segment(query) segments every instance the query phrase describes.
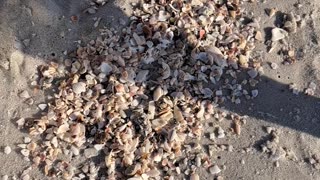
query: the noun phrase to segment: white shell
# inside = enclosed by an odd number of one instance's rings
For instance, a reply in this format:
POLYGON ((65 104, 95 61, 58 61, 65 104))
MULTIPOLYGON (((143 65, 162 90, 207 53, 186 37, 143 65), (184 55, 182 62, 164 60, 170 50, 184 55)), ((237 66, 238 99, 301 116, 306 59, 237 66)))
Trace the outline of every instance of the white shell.
POLYGON ((12 151, 10 146, 6 146, 4 149, 4 153, 6 154, 10 154, 11 152, 12 151))
POLYGON ((210 166, 209 170, 212 175, 213 175, 217 174, 221 172, 221 169, 216 165, 215 165, 211 167, 210 166))
POLYGON ((83 82, 77 82, 79 83, 74 83, 72 86, 73 92, 76 94, 80 94, 86 91, 86 84, 83 82))
POLYGON ((157 101, 162 97, 164 93, 162 88, 160 87, 162 86, 158 86, 154 91, 153 96, 153 100, 156 101, 157 101))
POLYGON ((284 29, 279 28, 275 27, 277 28, 273 28, 272 31, 272 37, 271 39, 273 42, 278 41, 285 38, 288 34, 284 29))

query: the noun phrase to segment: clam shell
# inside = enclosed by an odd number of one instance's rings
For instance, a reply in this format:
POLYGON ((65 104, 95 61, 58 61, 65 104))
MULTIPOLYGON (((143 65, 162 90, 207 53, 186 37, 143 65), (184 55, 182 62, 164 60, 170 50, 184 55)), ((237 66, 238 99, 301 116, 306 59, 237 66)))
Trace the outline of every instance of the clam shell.
POLYGON ((72 85, 72 89, 75 94, 80 94, 86 91, 86 84, 83 82, 77 82, 79 83, 75 83, 72 85))

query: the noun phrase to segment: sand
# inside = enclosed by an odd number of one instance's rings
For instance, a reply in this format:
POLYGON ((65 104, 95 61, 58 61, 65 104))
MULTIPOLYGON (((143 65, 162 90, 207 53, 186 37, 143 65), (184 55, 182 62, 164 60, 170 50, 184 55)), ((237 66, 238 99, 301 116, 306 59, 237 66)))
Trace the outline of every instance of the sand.
MULTIPOLYGON (((257 48, 257 52, 261 53, 263 58, 264 75, 261 82, 258 86, 259 94, 257 98, 245 101, 238 105, 228 103, 223 107, 227 110, 248 116, 246 124, 242 128, 241 136, 218 140, 217 144, 230 144, 234 147, 232 152, 225 151, 217 152, 216 156, 221 157, 215 162, 219 165, 227 167, 219 174, 226 179, 320 179, 320 173, 309 161, 311 156, 320 153, 320 115, 318 111, 320 105, 318 88, 313 96, 306 96, 303 92, 312 81, 318 85, 320 81, 319 38, 320 29, 318 25, 320 21, 319 13, 320 1, 274 0, 266 0, 266 3, 245 3, 244 7, 256 17, 261 17, 261 30, 266 38, 270 37, 271 29, 279 23, 278 14, 271 18, 266 14, 265 9, 276 7, 280 13, 295 12, 306 19, 306 25, 298 29, 297 33, 289 36, 288 42, 299 54, 298 61, 291 65, 282 65, 283 58, 275 51, 268 53, 266 47, 262 42, 257 48), (279 167, 277 167, 268 154, 261 152, 261 145, 271 138, 264 128, 268 126, 274 127, 280 131, 278 145, 288 149, 295 153, 297 160, 290 160, 286 158, 279 160, 279 167), (294 95, 287 86, 294 82, 301 91, 299 95, 294 95), (279 64, 279 68, 274 70, 269 67, 271 62, 279 64), (297 7, 297 3, 301 3, 301 7, 297 7)), ((21 117, 32 117, 39 114, 38 104, 45 102, 45 96, 42 91, 37 92, 30 88, 31 78, 39 65, 52 61, 61 62, 64 56, 76 48, 79 43, 84 44, 96 36, 100 27, 106 26, 121 29, 123 22, 127 22, 129 16, 132 11, 128 1, 123 0, 115 1, 110 1, 95 14, 91 15, 82 12, 88 5, 85 0, 75 0, 71 1, 55 0, 2 0, 0 4, 0 35, 1 39, 0 48, 0 110, 1 114, 0 119, 0 165, 0 175, 19 176, 29 163, 24 160, 16 145, 23 142, 23 137, 27 134, 17 129, 15 121, 21 117), (18 95, 22 90, 27 90, 34 100, 33 105, 28 105, 18 95), (97 28, 94 27, 94 17, 101 17, 102 19, 97 28), (3 151, 5 146, 10 146, 13 150, 7 156, 3 151), (80 16, 76 23, 70 21, 70 17, 74 15, 80 16)), ((41 172, 37 170, 30 173, 31 177, 42 178, 41 172)), ((208 173, 203 172, 200 179, 213 179, 208 173)), ((202 144, 209 144, 205 140, 202 144)), ((226 123, 224 128, 228 128, 226 123)))

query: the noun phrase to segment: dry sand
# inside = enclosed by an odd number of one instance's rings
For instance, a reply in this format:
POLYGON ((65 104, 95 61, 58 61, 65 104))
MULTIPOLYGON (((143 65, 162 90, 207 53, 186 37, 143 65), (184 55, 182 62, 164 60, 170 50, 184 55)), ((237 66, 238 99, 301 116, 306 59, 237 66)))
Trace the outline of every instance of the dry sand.
MULTIPOLYGON (((268 53, 265 45, 261 44, 257 49, 263 56, 265 74, 262 81, 259 85, 259 96, 253 100, 243 101, 240 105, 226 104, 225 109, 248 116, 247 123, 243 128, 240 136, 219 140, 217 144, 230 144, 234 147, 232 152, 225 151, 217 152, 216 156, 221 157, 216 161, 219 165, 227 167, 219 174, 227 179, 259 179, 263 180, 280 179, 320 179, 320 172, 309 161, 310 157, 315 154, 320 155, 320 115, 318 111, 320 105, 318 88, 313 96, 305 96, 303 91, 311 81, 318 85, 320 80, 319 39, 320 30, 318 25, 320 21, 319 11, 320 7, 320 1, 314 0, 303 1, 293 0, 265 0, 265 3, 245 3, 245 7, 249 14, 253 13, 255 17, 261 17, 261 30, 266 38, 270 37, 271 28, 276 26, 282 13, 294 12, 306 20, 306 24, 288 39, 289 44, 299 53, 299 60, 292 65, 282 65, 282 56, 275 51, 268 53), (260 145, 265 143, 271 136, 264 130, 268 125, 280 130, 278 145, 293 151, 298 160, 280 159, 277 167, 268 154, 261 152, 260 145), (265 9, 277 7, 280 13, 271 18, 267 16, 265 9), (292 94, 287 85, 291 83, 295 83, 301 92, 298 96, 292 94), (269 67, 271 62, 277 63, 279 68, 274 70, 269 67), (299 2, 302 7, 296 7, 299 2)), ((37 105, 45 100, 43 92, 35 92, 29 87, 31 77, 35 72, 38 65, 54 60, 61 61, 64 51, 70 52, 78 45, 75 41, 80 40, 86 42, 93 39, 103 25, 120 29, 122 20, 126 21, 131 12, 129 2, 124 0, 112 1, 98 10, 97 14, 89 15, 81 12, 87 5, 85 0, 66 1, 62 0, 1 0, 0 7, 0 100, 0 112, 2 112, 0 120, 0 165, 0 175, 18 176, 30 164, 24 160, 16 145, 23 142, 24 133, 17 129, 15 122, 19 117, 31 117, 38 112, 37 105), (17 94, 23 90, 27 90, 34 100, 33 106, 26 104, 17 94), (93 28, 95 16, 103 18, 98 28, 93 28), (78 23, 71 23, 70 18, 73 14, 80 17, 78 23), (12 151, 9 155, 3 154, 4 146, 10 146, 12 151)), ((214 179, 208 173, 203 172, 200 179, 214 179)), ((33 171, 31 177, 42 177, 41 172, 33 171)), ((204 140, 203 144, 209 143, 204 140)), ((224 128, 228 128, 226 124, 224 128)))

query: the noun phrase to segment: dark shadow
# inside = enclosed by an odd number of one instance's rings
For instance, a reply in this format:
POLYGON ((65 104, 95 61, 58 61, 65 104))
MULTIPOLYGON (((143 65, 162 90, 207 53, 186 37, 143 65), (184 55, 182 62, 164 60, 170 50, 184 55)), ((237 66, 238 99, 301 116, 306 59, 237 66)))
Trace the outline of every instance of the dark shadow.
MULTIPOLYGON (((91 1, 87 0, 38 0, 20 1, 2 0, 0 4, 0 16, 3 17, 0 21, 1 26, 0 27, 0 34, 7 38, 4 39, 7 43, 16 39, 16 42, 12 42, 12 46, 23 51, 27 55, 34 57, 38 57, 43 60, 60 59, 60 57, 65 57, 65 54, 75 49, 80 41, 83 46, 100 34, 99 29, 104 27, 115 28, 120 32, 124 24, 128 22, 128 16, 124 14, 123 9, 117 5, 118 1, 114 0, 107 1, 105 5, 102 6, 98 4, 90 4, 91 1), (94 13, 89 13, 87 9, 94 6, 98 7, 97 8, 94 13), (1 27, 8 27, 5 29, 1 29, 1 27), (102 19, 97 23, 97 22, 100 17, 102 19)), ((6 46, 0 45, 0 49, 5 50, 6 46)), ((10 57, 9 51, 7 55, 5 56, 10 57)))
POLYGON ((319 111, 320 105, 320 99, 315 97, 306 95, 302 92, 298 95, 293 94, 289 89, 288 85, 280 83, 274 80, 267 77, 261 77, 261 81, 256 88, 259 90, 259 95, 255 99, 249 100, 242 100, 240 105, 233 104, 229 102, 225 103, 225 108, 241 115, 245 115, 283 126, 291 128, 295 130, 310 134, 316 137, 320 137, 320 115, 319 111))

